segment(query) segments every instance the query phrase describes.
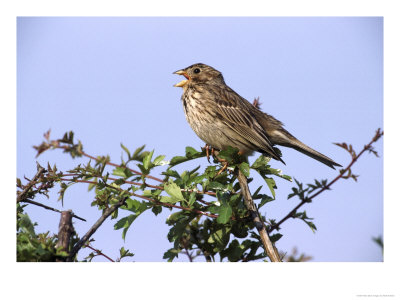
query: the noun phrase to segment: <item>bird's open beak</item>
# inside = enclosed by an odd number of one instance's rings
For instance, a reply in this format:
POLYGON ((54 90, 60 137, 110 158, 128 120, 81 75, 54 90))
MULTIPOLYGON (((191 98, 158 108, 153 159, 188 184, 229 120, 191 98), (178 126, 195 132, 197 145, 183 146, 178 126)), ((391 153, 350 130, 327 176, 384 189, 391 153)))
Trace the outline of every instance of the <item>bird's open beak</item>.
POLYGON ((183 70, 179 70, 175 72, 172 74, 183 75, 186 79, 187 77, 187 80, 183 80, 173 86, 176 87, 182 87, 186 85, 190 79, 189 75, 184 71, 183 70))

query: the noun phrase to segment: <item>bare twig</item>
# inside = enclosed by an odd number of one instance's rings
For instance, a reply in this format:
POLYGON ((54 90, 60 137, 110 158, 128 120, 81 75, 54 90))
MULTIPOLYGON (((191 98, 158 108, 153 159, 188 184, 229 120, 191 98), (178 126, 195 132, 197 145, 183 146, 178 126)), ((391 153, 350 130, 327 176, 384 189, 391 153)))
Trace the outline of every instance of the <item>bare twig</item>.
POLYGON ((204 256, 205 256, 206 262, 212 262, 212 259, 210 255, 206 254, 202 251, 204 256))
POLYGON ((191 253, 189 251, 187 247, 186 243, 183 245, 185 250, 185 254, 186 254, 190 262, 193 262, 193 258, 191 253))
POLYGON ((94 251, 96 252, 96 254, 104 257, 110 261, 112 262, 116 262, 108 256, 103 253, 99 250, 92 247, 88 244, 86 245, 84 246, 88 248, 89 248, 94 251))
POLYGON ((266 253, 272 262, 281 262, 278 251, 272 243, 269 237, 265 226, 260 217, 257 209, 252 198, 248 185, 246 176, 241 172, 239 168, 236 168, 237 177, 240 185, 245 204, 249 212, 258 231, 263 245, 266 253))
POLYGON ((37 183, 37 181, 41 176, 42 174, 46 172, 46 170, 38 164, 37 163, 38 169, 38 170, 36 174, 25 187, 22 192, 19 193, 16 200, 17 202, 17 203, 23 200, 26 194, 31 189, 33 185, 37 183))
MULTIPOLYGON (((54 211, 60 213, 62 213, 63 212, 59 210, 43 204, 32 200, 24 199, 26 200, 21 200, 20 202, 28 203, 45 208, 46 209, 54 211)), ((72 217, 73 217, 86 222, 86 220, 85 219, 78 216, 73 213, 72 212, 72 217)))
POLYGON ((125 204, 125 199, 120 201, 116 204, 108 208, 106 208, 101 216, 89 230, 76 244, 73 248, 70 254, 68 261, 72 261, 73 258, 81 248, 97 230, 108 217, 121 206, 125 204))
POLYGON ((281 224, 290 218, 294 216, 298 209, 306 203, 309 203, 314 198, 320 194, 324 191, 328 190, 333 184, 345 175, 345 174, 359 158, 364 152, 371 149, 371 145, 375 142, 381 138, 384 133, 382 130, 381 132, 379 127, 375 134, 375 135, 369 143, 365 145, 363 149, 357 156, 353 156, 352 160, 346 168, 340 171, 339 175, 336 177, 326 185, 322 187, 319 191, 309 197, 307 197, 303 200, 294 208, 283 218, 278 222, 269 228, 268 233, 279 228, 281 224))

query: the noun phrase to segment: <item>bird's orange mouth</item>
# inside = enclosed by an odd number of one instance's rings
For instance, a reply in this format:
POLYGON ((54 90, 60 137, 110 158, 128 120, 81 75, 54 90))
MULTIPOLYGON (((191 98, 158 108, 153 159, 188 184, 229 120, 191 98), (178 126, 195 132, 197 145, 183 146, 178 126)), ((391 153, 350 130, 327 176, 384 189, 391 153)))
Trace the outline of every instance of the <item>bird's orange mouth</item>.
POLYGON ((175 73, 173 74, 182 75, 188 80, 183 80, 180 82, 174 85, 174 87, 182 87, 186 85, 189 81, 191 79, 189 75, 187 74, 188 73, 182 70, 178 70, 180 71, 173 72, 175 73))

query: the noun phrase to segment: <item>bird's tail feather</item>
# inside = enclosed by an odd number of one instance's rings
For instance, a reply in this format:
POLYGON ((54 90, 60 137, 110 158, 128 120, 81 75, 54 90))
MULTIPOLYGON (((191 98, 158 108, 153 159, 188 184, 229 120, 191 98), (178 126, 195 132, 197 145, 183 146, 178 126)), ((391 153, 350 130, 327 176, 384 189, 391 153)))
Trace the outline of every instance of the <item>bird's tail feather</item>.
POLYGON ((283 128, 279 128, 278 130, 274 130, 269 132, 270 140, 275 144, 283 146, 292 148, 330 167, 335 169, 335 166, 342 167, 342 166, 331 159, 308 146, 303 143, 296 138, 283 128))
POLYGON ((292 148, 314 159, 319 161, 324 164, 334 169, 335 169, 335 166, 339 167, 343 167, 328 157, 311 148, 303 143, 296 139, 292 139, 289 143, 281 145, 284 146, 292 148))

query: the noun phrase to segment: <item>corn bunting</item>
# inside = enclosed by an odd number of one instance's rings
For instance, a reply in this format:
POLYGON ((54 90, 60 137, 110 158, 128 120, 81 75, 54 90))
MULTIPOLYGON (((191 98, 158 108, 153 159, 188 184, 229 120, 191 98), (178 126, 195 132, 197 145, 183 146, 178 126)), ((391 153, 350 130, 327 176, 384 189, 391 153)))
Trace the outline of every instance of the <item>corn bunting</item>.
POLYGON ((173 73, 182 75, 186 78, 174 86, 183 88, 183 94, 181 98, 186 118, 191 127, 202 140, 213 148, 222 150, 230 146, 238 148, 243 155, 250 155, 254 150, 285 163, 273 147, 275 144, 295 149, 333 168, 340 165, 328 157, 305 145, 283 128, 283 124, 272 116, 265 113, 232 90, 225 82, 221 72, 207 65, 199 63, 173 73))

